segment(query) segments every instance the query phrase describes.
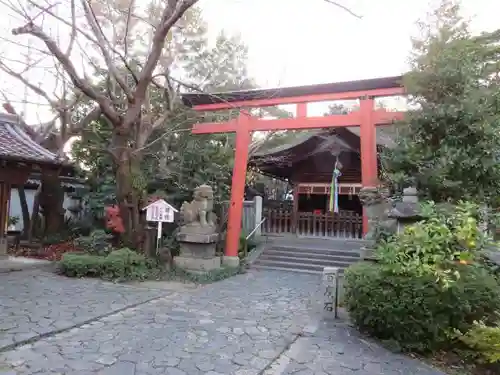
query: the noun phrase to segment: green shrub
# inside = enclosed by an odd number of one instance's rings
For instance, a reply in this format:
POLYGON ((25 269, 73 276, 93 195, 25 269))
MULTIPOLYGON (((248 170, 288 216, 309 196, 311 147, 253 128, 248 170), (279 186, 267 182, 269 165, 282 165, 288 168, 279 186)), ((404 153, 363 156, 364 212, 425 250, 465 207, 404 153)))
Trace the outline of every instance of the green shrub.
POLYGON ((500 325, 492 326, 488 326, 481 322, 476 322, 472 328, 464 335, 460 336, 460 340, 478 353, 482 361, 488 363, 500 363, 500 325))
POLYGON ((446 347, 449 342, 451 334, 457 329, 463 332, 468 330, 475 320, 491 320, 496 311, 500 309, 500 287, 494 277, 482 268, 470 265, 469 266, 457 265, 455 271, 459 272, 460 278, 447 286, 436 282, 436 277, 432 273, 414 274, 396 274, 382 264, 359 263, 346 270, 345 279, 345 293, 344 302, 352 320, 360 330, 380 339, 398 343, 402 350, 424 352, 446 347))
POLYGON ((19 216, 9 216, 8 219, 8 223, 7 221, 8 226, 15 226, 19 223, 20 219, 19 216))
POLYGON ((162 247, 165 248, 169 249, 170 253, 172 257, 178 256, 180 253, 180 245, 178 241, 176 236, 178 231, 178 228, 171 233, 163 237, 161 243, 162 247))
POLYGON ((500 284, 500 264, 497 262, 495 262, 491 259, 485 255, 482 255, 479 260, 483 267, 487 269, 497 280, 500 284))
POLYGON ((152 263, 148 262, 145 256, 127 248, 123 248, 110 252, 104 259, 102 266, 102 277, 108 279, 147 279, 152 263))
POLYGON ((71 239, 70 234, 64 231, 62 232, 45 236, 42 240, 43 245, 49 246, 52 245, 63 243, 70 240, 71 239))
POLYGON ((105 257, 94 255, 78 253, 65 253, 62 258, 60 262, 60 268, 62 273, 67 276, 72 277, 99 277, 102 275, 103 265, 105 257))
POLYGON ((131 280, 129 279, 141 280, 152 277, 157 274, 159 270, 154 262, 141 255, 127 248, 112 251, 106 256, 76 253, 65 253, 60 263, 61 272, 65 275, 71 277, 98 277, 110 280, 131 280))
POLYGON ((91 232, 89 236, 80 236, 74 240, 75 247, 80 250, 90 254, 101 255, 108 253, 111 249, 110 244, 110 240, 114 237, 103 230, 98 229, 91 232))
POLYGON ((208 284, 226 279, 236 275, 244 273, 246 271, 241 267, 222 267, 219 269, 212 270, 201 274, 190 272, 186 270, 175 267, 170 273, 170 278, 180 280, 187 282, 198 284, 208 284))
POLYGON ((256 241, 252 238, 251 238, 247 240, 246 238, 246 234, 242 233, 240 236, 238 253, 240 260, 243 260, 245 257, 247 255, 257 247, 257 245, 256 241), (246 255, 245 252, 245 245, 246 247, 246 255))
POLYGON ((434 274, 441 283, 449 283, 460 277, 453 269, 458 262, 471 263, 478 260, 482 250, 492 241, 479 227, 477 223, 481 220, 479 206, 466 202, 461 202, 456 206, 443 205, 437 206, 432 201, 422 205, 421 212, 425 219, 407 228, 401 233, 392 237, 389 241, 384 242, 377 247, 375 254, 380 263, 395 274, 423 275, 429 273, 434 274))
POLYGON ((87 214, 77 218, 72 218, 67 221, 67 227, 69 232, 71 233, 73 237, 85 236, 89 236, 92 231, 95 230, 95 224, 96 224, 91 216, 87 214))

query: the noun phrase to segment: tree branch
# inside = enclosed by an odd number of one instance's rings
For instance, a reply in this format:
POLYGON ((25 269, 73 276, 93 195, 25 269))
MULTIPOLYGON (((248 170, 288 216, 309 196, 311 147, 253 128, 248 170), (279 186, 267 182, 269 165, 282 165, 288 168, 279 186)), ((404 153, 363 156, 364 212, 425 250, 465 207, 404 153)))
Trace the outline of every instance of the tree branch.
POLYGON ((135 102, 133 106, 129 107, 124 120, 124 127, 130 127, 132 123, 136 120, 140 113, 142 101, 145 97, 146 91, 151 82, 154 70, 156 68, 162 53, 167 35, 172 27, 184 14, 189 8, 195 4, 199 0, 168 0, 162 15, 160 22, 153 35, 151 49, 143 68, 139 76, 137 85, 134 92, 134 98, 135 102))
POLYGON ((12 77, 20 81, 24 85, 38 95, 44 98, 51 106, 56 107, 56 102, 51 98, 50 98, 48 94, 38 86, 30 82, 21 74, 16 72, 11 69, 0 60, 0 69, 12 77))
POLYGON ((128 56, 128 35, 130 30, 131 19, 133 11, 133 8, 135 8, 135 0, 131 0, 129 4, 128 11, 125 28, 124 43, 124 57, 128 56))
POLYGON ((80 120, 75 123, 72 123, 68 132, 67 133, 68 139, 74 136, 80 135, 82 130, 86 128, 91 123, 98 120, 102 114, 101 109, 98 105, 90 111, 80 120))
POLYGON ((75 0, 71 0, 71 31, 69 44, 65 54, 66 56, 70 56, 75 42, 77 33, 76 16, 76 9, 75 0))
POLYGON ((362 16, 357 14, 346 6, 339 3, 339 2, 332 0, 323 0, 326 2, 342 9, 358 19, 362 19, 364 17, 362 16))
POLYGON ((81 0, 82 5, 85 13, 85 16, 97 40, 98 47, 101 52, 107 66, 112 75, 125 94, 129 102, 133 102, 133 97, 130 89, 120 73, 117 68, 110 55, 108 51, 110 46, 109 41, 105 37, 103 32, 99 25, 98 25, 96 17, 92 9, 87 0, 81 0))
POLYGON ((90 85, 88 81, 79 77, 75 67, 67 55, 65 55, 57 45, 55 41, 41 29, 35 25, 30 21, 25 25, 12 30, 13 35, 29 34, 34 36, 44 42, 47 48, 60 63, 68 74, 73 84, 86 95, 98 103, 104 115, 108 117, 113 124, 119 124, 121 121, 120 117, 113 107, 112 103, 109 98, 107 98, 99 93, 90 85))
MULTIPOLYGON (((64 18, 49 9, 41 7, 41 6, 32 0, 28 0, 28 3, 46 13, 60 22, 70 27, 77 32, 86 39, 94 44, 99 45, 98 41, 90 34, 81 28, 71 23, 64 18)), ((135 73, 132 69, 124 56, 113 46, 109 44, 108 46, 114 54, 115 54, 119 57, 126 68, 130 73, 133 77, 136 83, 138 80, 135 73)), ((37 51, 43 53, 50 55, 45 51, 37 51)), ((84 51, 84 47, 80 50, 84 51)), ((152 25, 148 23, 149 26, 153 26, 152 25)), ((144 22, 147 21, 140 19, 144 22)), ((94 64, 91 62, 92 66, 94 64)), ((10 42, 9 40, 6 41, 10 42)))

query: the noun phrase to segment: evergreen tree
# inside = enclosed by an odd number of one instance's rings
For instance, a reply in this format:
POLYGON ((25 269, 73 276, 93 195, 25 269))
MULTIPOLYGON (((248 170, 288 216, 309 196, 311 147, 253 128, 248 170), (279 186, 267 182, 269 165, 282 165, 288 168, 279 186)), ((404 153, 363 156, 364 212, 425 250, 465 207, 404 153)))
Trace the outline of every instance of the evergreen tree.
POLYGON ((423 37, 414 41, 414 51, 411 71, 405 78, 405 84, 416 108, 408 113, 407 120, 402 124, 396 147, 383 155, 384 165, 392 182, 401 188, 406 184, 415 184, 424 197, 437 201, 455 201, 463 199, 492 203, 500 193, 500 90, 498 78, 498 65, 500 32, 487 33, 477 36, 471 35, 467 22, 461 17, 459 5, 451 1, 444 1, 427 22, 422 24, 423 37))

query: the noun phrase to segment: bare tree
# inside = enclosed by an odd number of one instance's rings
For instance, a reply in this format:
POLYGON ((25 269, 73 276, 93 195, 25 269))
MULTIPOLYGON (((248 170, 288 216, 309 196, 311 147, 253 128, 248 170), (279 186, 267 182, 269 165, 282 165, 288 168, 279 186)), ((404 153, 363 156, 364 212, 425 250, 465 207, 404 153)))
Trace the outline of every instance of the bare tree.
MULTIPOLYGON (((76 100, 84 98, 86 111, 73 123, 70 115, 76 103, 67 101, 68 96, 54 98, 23 79, 22 75, 3 64, 2 68, 45 99, 58 116, 60 142, 80 130, 90 121, 101 115, 112 125, 113 131, 109 150, 114 159, 117 188, 117 198, 124 222, 134 244, 138 245, 141 239, 140 204, 142 191, 136 187, 140 182, 140 170, 141 152, 153 130, 168 120, 175 98, 176 89, 169 77, 173 59, 167 47, 173 42, 174 29, 185 13, 198 0, 177 0, 155 1, 143 5, 134 0, 106 1, 68 0, 64 1, 46 0, 27 0, 29 8, 21 4, 3 3, 16 11, 18 16, 24 19, 24 24, 11 30, 13 35, 20 37, 26 36, 35 40, 40 51, 54 61, 61 78, 71 89, 71 96, 76 100), (165 105, 160 108, 151 108, 152 88, 163 93, 165 105), (61 33, 69 36, 64 48, 55 36, 54 28, 46 25, 56 25, 61 33)), ((46 125, 42 133, 49 134, 54 125, 46 125)), ((70 91, 64 88, 63 93, 70 91)))

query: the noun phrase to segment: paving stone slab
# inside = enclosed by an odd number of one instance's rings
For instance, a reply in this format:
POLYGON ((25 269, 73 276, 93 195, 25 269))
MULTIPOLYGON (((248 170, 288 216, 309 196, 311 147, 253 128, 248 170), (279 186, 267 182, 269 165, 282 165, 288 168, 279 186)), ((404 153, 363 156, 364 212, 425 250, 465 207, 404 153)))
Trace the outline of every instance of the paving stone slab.
MULTIPOLYGON (((286 366, 280 371, 278 375, 322 375, 326 374, 335 375, 445 375, 444 373, 421 362, 405 356, 392 353, 374 342, 365 338, 354 329, 344 324, 336 324, 332 322, 323 322, 315 333, 309 336, 299 338, 290 349, 283 354, 287 360, 286 366)), ((265 375, 276 375, 276 372, 269 372, 265 375)))
POLYGON ((317 275, 299 275, 276 272, 254 272, 234 277, 190 292, 178 292, 104 318, 98 321, 0 354, 0 363, 5 362, 18 374, 84 373, 91 374, 133 374, 138 375, 161 374, 185 374, 189 375, 210 374, 257 374, 264 370, 277 355, 296 339, 299 332, 310 320, 309 302, 311 295, 318 290, 320 279, 317 275))
POLYGON ((41 335, 46 335, 54 331, 63 330, 124 308, 138 304, 166 294, 166 291, 156 290, 151 290, 87 279, 72 279, 39 270, 24 271, 0 274, 0 351, 24 341, 33 339, 41 335))

